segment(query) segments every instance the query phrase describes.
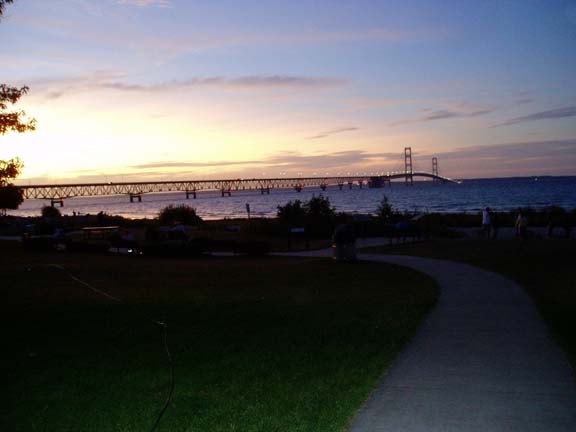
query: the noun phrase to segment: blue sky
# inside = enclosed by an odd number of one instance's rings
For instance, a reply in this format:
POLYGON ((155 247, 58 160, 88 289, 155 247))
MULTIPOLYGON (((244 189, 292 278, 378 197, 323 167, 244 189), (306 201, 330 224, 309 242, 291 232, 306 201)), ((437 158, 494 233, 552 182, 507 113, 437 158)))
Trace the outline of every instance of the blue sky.
POLYGON ((30 92, 19 105, 38 120, 38 130, 30 134, 1 136, 0 158, 20 155, 26 164, 21 183, 106 180, 200 178, 384 172, 401 168, 403 147, 412 146, 417 168, 429 170, 431 156, 438 156, 442 174, 459 178, 528 175, 576 175, 576 0, 533 0, 290 1, 78 0, 19 0, 7 7, 5 19, 0 23, 0 46, 1 82, 30 86, 30 92))

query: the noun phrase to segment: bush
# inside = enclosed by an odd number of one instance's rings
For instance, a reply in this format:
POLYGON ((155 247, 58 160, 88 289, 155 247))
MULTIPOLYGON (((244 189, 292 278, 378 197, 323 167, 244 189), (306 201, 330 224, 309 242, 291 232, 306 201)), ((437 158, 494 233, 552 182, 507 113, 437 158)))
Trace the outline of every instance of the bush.
POLYGON ((330 221, 334 217, 335 213, 335 209, 331 205, 329 199, 322 196, 317 197, 313 197, 308 201, 304 205, 304 210, 307 217, 313 221, 330 221))
POLYGON ((331 233, 335 216, 335 210, 330 204, 329 199, 322 196, 317 197, 313 197, 308 201, 303 203, 298 200, 288 202, 285 206, 278 206, 278 210, 277 214, 281 223, 294 227, 297 226, 304 226, 308 234, 317 235, 326 235, 331 233))
POLYGON ((50 206, 43 206, 41 210, 41 214, 43 218, 57 218, 61 217, 61 213, 60 210, 54 207, 50 206))
POLYGON ((294 226, 298 225, 302 225, 306 217, 306 213, 304 209, 300 200, 296 200, 294 201, 289 201, 286 205, 282 206, 277 206, 277 216, 280 221, 289 225, 294 226))
POLYGON ((383 194, 382 200, 381 200, 377 209, 377 217, 383 220, 387 220, 391 218, 394 214, 395 213, 391 205, 387 196, 383 194))
POLYGON ((16 210, 23 201, 23 194, 22 189, 17 186, 10 184, 0 185, 0 209, 9 209, 16 210))
POLYGON ((186 225, 197 225, 202 223, 202 219, 196 214, 196 209, 186 205, 182 205, 176 206, 170 205, 160 210, 158 218, 160 223, 168 225, 172 224, 179 223, 186 225))

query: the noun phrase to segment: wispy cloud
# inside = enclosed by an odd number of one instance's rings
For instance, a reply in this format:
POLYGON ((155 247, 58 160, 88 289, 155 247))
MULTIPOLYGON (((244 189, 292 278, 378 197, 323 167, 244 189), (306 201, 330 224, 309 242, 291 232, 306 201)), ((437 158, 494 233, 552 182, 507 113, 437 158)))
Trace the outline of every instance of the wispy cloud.
POLYGON ((208 87, 231 89, 274 88, 305 88, 307 89, 340 86, 346 83, 345 79, 329 77, 310 77, 279 75, 257 75, 253 76, 233 77, 211 76, 213 77, 194 77, 183 80, 176 80, 159 84, 143 85, 119 82, 99 83, 99 87, 127 91, 151 92, 173 90, 180 90, 189 88, 208 87))
POLYGON ((357 127, 339 127, 341 128, 337 128, 326 131, 320 133, 306 138, 310 140, 315 139, 319 139, 331 136, 337 134, 350 131, 355 131, 360 129, 357 127))
POLYGON ((553 156, 570 156, 576 160, 576 139, 562 140, 530 141, 524 142, 506 143, 495 145, 483 145, 459 148, 438 154, 442 159, 467 158, 477 160, 481 158, 501 158, 516 161, 520 159, 532 159, 553 156))
POLYGON ((280 152, 258 160, 232 161, 195 162, 177 161, 160 161, 130 166, 129 169, 135 169, 140 170, 144 169, 213 168, 222 168, 237 167, 241 166, 271 169, 292 170, 314 170, 335 169, 364 164, 370 164, 377 161, 384 163, 386 160, 396 162, 399 157, 398 153, 374 153, 358 150, 351 150, 331 153, 303 154, 296 151, 280 152))
MULTIPOLYGON (((145 35, 133 36, 135 35, 120 35, 108 36, 109 42, 118 45, 122 45, 135 51, 152 52, 165 57, 169 57, 194 52, 199 52, 232 47, 255 46, 268 46, 319 45, 349 43, 376 42, 393 44, 407 42, 417 39, 422 38, 422 33, 408 30, 392 30, 375 28, 377 29, 349 31, 335 31, 279 32, 275 33, 248 31, 240 33, 221 31, 217 33, 206 32, 183 37, 160 37, 145 35)), ((98 40, 102 41, 101 34, 98 40)))
POLYGON ((460 148, 435 154, 439 160, 441 172, 451 177, 462 178, 495 177, 531 175, 576 175, 576 139, 568 139, 566 140, 551 140, 505 143, 494 145, 483 145, 460 148))
POLYGON ((374 153, 358 150, 350 150, 324 154, 320 153, 316 154, 302 154, 298 152, 284 152, 278 153, 264 160, 263 163, 273 168, 309 170, 342 169, 352 166, 367 164, 376 160, 393 159, 398 159, 398 153, 374 153))
POLYGON ((480 116, 492 113, 496 110, 493 108, 480 107, 467 104, 458 104, 446 108, 438 109, 425 109, 426 114, 422 116, 415 118, 402 120, 389 123, 390 126, 427 122, 449 119, 460 118, 467 118, 480 116))
POLYGON ((224 161, 202 162, 169 161, 163 161, 134 165, 128 168, 141 170, 142 169, 159 169, 182 168, 199 168, 222 167, 254 165, 261 165, 263 162, 259 160, 246 160, 244 161, 224 161))
POLYGON ((131 5, 141 7, 171 7, 172 3, 168 0, 117 0, 116 3, 120 4, 131 5))
MULTIPOLYGON (((74 38, 103 46, 113 47, 114 51, 122 49, 143 53, 158 60, 195 52, 204 52, 223 48, 253 46, 268 46, 319 45, 370 42, 392 44, 431 39, 445 36, 437 31, 426 31, 407 28, 397 29, 379 28, 330 31, 325 30, 295 31, 257 31, 250 29, 240 31, 229 29, 201 30, 192 28, 183 35, 156 35, 149 32, 143 32, 126 25, 118 8, 107 8, 99 3, 87 0, 71 0, 79 8, 92 15, 106 16, 108 32, 103 33, 100 26, 68 21, 58 17, 18 16, 17 23, 46 32, 69 35, 74 38), (109 19, 112 15, 116 19, 109 19)), ((116 0, 116 4, 130 5, 140 7, 172 7, 172 2, 165 0, 116 0)))
POLYGON ((259 75, 235 77, 214 76, 198 77, 193 77, 182 80, 176 80, 155 84, 138 84, 119 80, 125 77, 122 73, 114 72, 99 72, 86 76, 70 77, 55 79, 38 80, 30 84, 47 99, 55 99, 70 93, 76 93, 104 89, 137 93, 163 93, 205 88, 211 89, 240 91, 241 90, 273 90, 310 91, 342 86, 347 84, 347 80, 343 78, 329 77, 316 77, 281 75, 259 75))
POLYGON ((538 112, 524 116, 513 118, 500 123, 493 126, 494 127, 506 126, 521 123, 541 120, 558 119, 572 117, 576 116, 576 106, 570 106, 544 111, 538 112))

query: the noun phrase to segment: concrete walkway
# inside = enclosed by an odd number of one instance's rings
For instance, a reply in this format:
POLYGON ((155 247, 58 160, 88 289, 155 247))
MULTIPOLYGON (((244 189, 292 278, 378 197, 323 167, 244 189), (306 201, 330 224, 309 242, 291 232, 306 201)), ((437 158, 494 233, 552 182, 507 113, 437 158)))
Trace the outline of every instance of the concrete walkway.
MULTIPOLYGON (((448 261, 406 256, 377 255, 360 255, 360 259, 397 264, 412 268, 432 276, 440 284, 441 292, 439 302, 427 318, 414 338, 396 361, 350 425, 349 432, 396 431, 420 432, 513 431, 525 432, 576 431, 576 384, 572 370, 563 352, 551 339, 532 301, 517 284, 499 275, 467 265, 448 261)), ((305 254, 309 256, 326 256, 330 251, 318 251, 305 254)))

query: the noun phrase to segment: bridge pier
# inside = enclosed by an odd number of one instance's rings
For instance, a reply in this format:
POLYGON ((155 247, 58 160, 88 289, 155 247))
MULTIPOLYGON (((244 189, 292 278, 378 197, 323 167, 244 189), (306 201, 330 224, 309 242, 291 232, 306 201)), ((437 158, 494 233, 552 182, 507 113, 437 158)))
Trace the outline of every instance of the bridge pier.
POLYGON ((231 197, 231 189, 222 189, 221 192, 221 196, 224 197, 226 195, 230 197, 231 197))
POLYGON ((348 182, 349 190, 352 190, 353 184, 353 182, 348 182))
POLYGON ((295 189, 297 192, 301 192, 303 188, 302 185, 297 185, 296 184, 295 189))
POLYGON ((52 198, 51 201, 51 207, 55 207, 55 204, 59 204, 60 207, 63 207, 64 205, 64 198, 56 198, 58 199, 52 198))
POLYGON ((342 191, 343 187, 343 183, 338 183, 339 190, 342 191))
POLYGON ((138 202, 142 202, 142 193, 131 193, 129 194, 130 202, 133 203, 136 198, 138 200, 138 202))
POLYGON ((363 187, 363 181, 359 180, 361 181, 358 181, 359 188, 362 189, 363 187))
POLYGON ((195 199, 197 198, 197 194, 196 190, 186 190, 186 199, 190 199, 189 198, 191 194, 193 197, 193 199, 195 199))
POLYGON ((320 184, 320 187, 322 191, 326 191, 327 185, 328 184, 322 183, 324 184, 320 184))
POLYGON ((270 188, 268 187, 262 187, 261 190, 261 195, 268 194, 269 196, 270 192, 270 188))

